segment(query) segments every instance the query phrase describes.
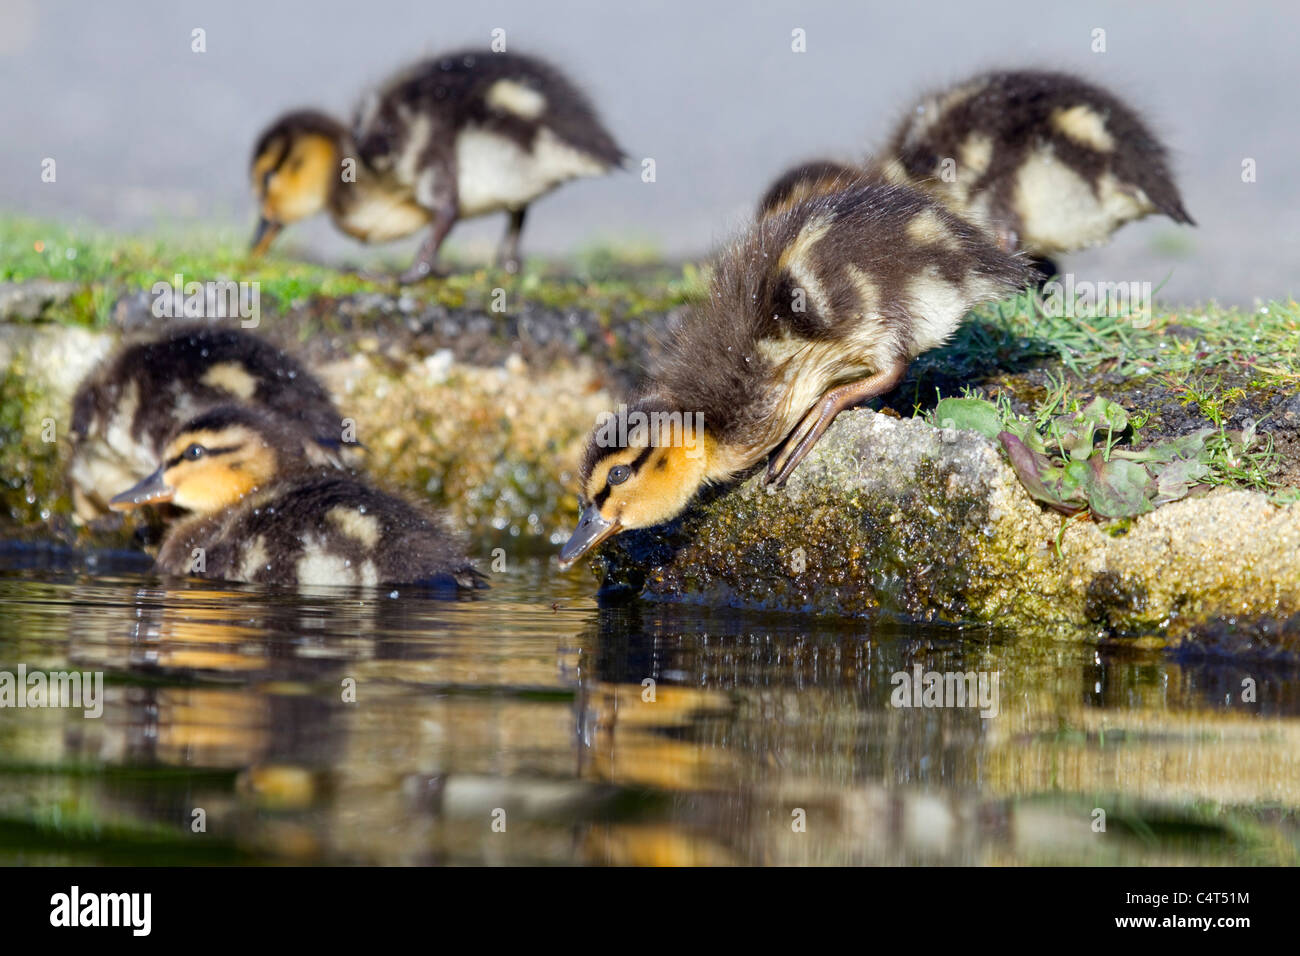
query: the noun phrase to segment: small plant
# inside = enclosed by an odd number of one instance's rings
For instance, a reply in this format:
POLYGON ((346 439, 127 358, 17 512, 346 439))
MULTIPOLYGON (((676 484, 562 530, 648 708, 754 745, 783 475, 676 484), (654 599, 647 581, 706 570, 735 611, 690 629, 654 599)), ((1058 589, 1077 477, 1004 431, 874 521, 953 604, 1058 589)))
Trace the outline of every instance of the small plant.
POLYGON ((973 430, 999 441, 1022 484, 1035 499, 1069 516, 1087 511, 1103 519, 1131 518, 1187 496, 1199 486, 1235 484, 1266 488, 1277 457, 1268 441, 1259 446, 1253 423, 1240 433, 1226 430, 1222 424, 1136 448, 1134 438, 1146 418, 1135 423, 1120 405, 1099 396, 1083 407, 1066 397, 1063 383, 1053 382, 1032 420, 1014 414, 1005 399, 995 403, 971 396, 941 399, 932 413, 932 423, 973 430))

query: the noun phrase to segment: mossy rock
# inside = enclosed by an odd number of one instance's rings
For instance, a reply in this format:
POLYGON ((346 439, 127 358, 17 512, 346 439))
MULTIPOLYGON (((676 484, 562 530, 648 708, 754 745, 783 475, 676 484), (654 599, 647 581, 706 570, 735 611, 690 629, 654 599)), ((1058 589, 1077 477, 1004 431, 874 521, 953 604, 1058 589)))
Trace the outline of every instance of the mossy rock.
POLYGON ((647 599, 844 615, 891 615, 911 620, 1003 626, 1045 636, 1114 635, 1178 636, 1212 621, 1291 614, 1300 607, 1300 504, 1275 505, 1262 493, 1220 489, 1117 525, 1069 518, 1045 509, 1030 498, 993 442, 973 432, 934 428, 918 419, 899 419, 865 410, 844 413, 782 491, 772 493, 763 488, 760 472, 721 494, 714 493, 666 528, 625 534, 609 543, 596 562, 603 596, 610 601, 635 593, 647 599))

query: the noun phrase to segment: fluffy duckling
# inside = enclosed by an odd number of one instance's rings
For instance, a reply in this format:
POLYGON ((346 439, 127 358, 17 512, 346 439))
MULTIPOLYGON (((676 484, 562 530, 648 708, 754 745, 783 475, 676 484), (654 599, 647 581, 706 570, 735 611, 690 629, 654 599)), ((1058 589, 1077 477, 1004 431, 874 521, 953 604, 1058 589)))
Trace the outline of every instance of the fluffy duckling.
POLYGON ((401 278, 408 282, 436 274, 439 246, 457 220, 502 211, 509 216, 508 230, 499 252, 499 263, 514 272, 519 267, 519 238, 529 204, 567 180, 603 174, 622 162, 623 154, 582 92, 555 68, 531 56, 465 50, 424 61, 396 75, 362 102, 351 130, 320 112, 294 112, 279 119, 258 138, 251 165, 252 184, 261 214, 253 251, 260 255, 285 225, 327 209, 339 229, 364 242, 381 242, 406 236, 428 226, 429 232, 412 266, 401 278))
POLYGON ((874 169, 890 181, 922 187, 954 211, 988 227, 1006 249, 1018 249, 1040 259, 1102 243, 1121 225, 1159 211, 1179 223, 1193 225, 1170 171, 1166 149, 1134 111, 1113 94, 1067 73, 1026 71, 988 73, 923 99, 898 127, 874 169))
POLYGON ((580 470, 584 506, 577 529, 559 554, 562 568, 620 530, 658 525, 678 515, 704 485, 728 481, 771 455, 766 481, 780 487, 841 411, 889 391, 900 382, 911 358, 946 341, 968 310, 1023 288, 1030 274, 1024 262, 998 248, 984 234, 917 190, 878 182, 815 198, 762 219, 717 259, 708 299, 685 317, 668 342, 662 367, 623 421, 604 419, 591 434, 580 470))
POLYGON ((301 586, 407 584, 481 586, 483 581, 441 519, 332 467, 311 464, 295 424, 258 409, 230 404, 213 408, 177 428, 166 443, 161 464, 152 474, 112 499, 112 506, 123 511, 149 503, 170 502, 194 514, 171 528, 157 557, 157 571, 174 575, 196 574, 210 579, 301 586))
POLYGON ((845 189, 863 177, 863 169, 830 160, 813 160, 793 166, 774 180, 760 199, 757 210, 758 218, 787 210, 809 199, 845 189))
POLYGON ((66 475, 77 516, 87 523, 109 514, 108 498, 152 472, 172 431, 184 421, 211 406, 237 401, 266 408, 297 423, 306 453, 321 464, 357 464, 360 448, 344 446, 343 419, 324 387, 296 360, 260 338, 239 330, 186 324, 158 338, 124 346, 98 366, 80 385, 73 400, 70 434, 71 452, 66 475))

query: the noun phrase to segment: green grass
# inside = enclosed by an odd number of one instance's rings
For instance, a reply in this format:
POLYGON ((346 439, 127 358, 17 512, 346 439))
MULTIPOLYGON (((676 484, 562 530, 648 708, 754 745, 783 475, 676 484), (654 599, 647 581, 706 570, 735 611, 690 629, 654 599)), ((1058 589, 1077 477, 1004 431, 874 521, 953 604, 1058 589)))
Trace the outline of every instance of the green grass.
POLYGON ((283 307, 315 297, 328 299, 370 293, 409 295, 415 302, 453 307, 488 307, 493 289, 505 288, 507 308, 523 300, 553 309, 584 308, 617 319, 670 309, 701 293, 696 270, 663 263, 644 245, 621 248, 594 246, 582 250, 572 263, 561 266, 532 260, 519 276, 498 270, 464 267, 445 279, 403 288, 387 275, 398 271, 395 263, 372 266, 365 274, 337 269, 294 258, 291 245, 257 261, 246 254, 246 238, 228 234, 165 233, 147 236, 117 235, 89 226, 60 225, 25 219, 0 219, 0 282, 46 279, 82 285, 66 304, 47 310, 46 319, 85 326, 107 326, 115 302, 125 293, 150 290, 157 282, 170 282, 178 272, 188 281, 228 280, 258 282, 263 308, 283 307))
POLYGON ((965 348, 1006 347, 1008 342, 1017 343, 1014 350, 1025 356, 1052 355, 1080 379, 1102 366, 1110 373, 1128 378, 1157 372, 1185 381, 1214 367, 1233 366, 1250 372, 1255 387, 1300 387, 1300 302, 1273 302, 1252 311, 1208 305, 1192 309, 1163 310, 1156 307, 1145 326, 1126 316, 1085 318, 1044 314, 1032 297, 1023 296, 978 314, 982 320, 974 338, 963 343, 965 348))

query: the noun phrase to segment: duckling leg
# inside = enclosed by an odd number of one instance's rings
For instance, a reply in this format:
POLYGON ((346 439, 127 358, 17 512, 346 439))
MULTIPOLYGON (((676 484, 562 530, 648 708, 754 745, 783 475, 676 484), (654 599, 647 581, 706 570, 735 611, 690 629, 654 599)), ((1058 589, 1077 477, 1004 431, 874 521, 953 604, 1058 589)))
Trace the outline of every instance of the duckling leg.
POLYGON ((499 249, 497 257, 497 265, 512 274, 516 273, 520 270, 521 264, 519 253, 520 237, 527 210, 526 206, 519 209, 510 211, 507 231, 499 249))
POLYGON ((411 267, 399 276, 398 281, 405 284, 421 281, 428 278, 442 276, 446 273, 438 267, 437 261, 438 253, 441 245, 459 216, 458 204, 452 199, 439 205, 435 210, 430 230, 422 244, 411 267))
POLYGON ((907 369, 907 363, 899 360, 893 367, 861 381, 849 383, 830 390, 810 409, 770 461, 765 484, 782 487, 796 467, 814 446, 840 412, 893 389, 901 380, 907 369))

